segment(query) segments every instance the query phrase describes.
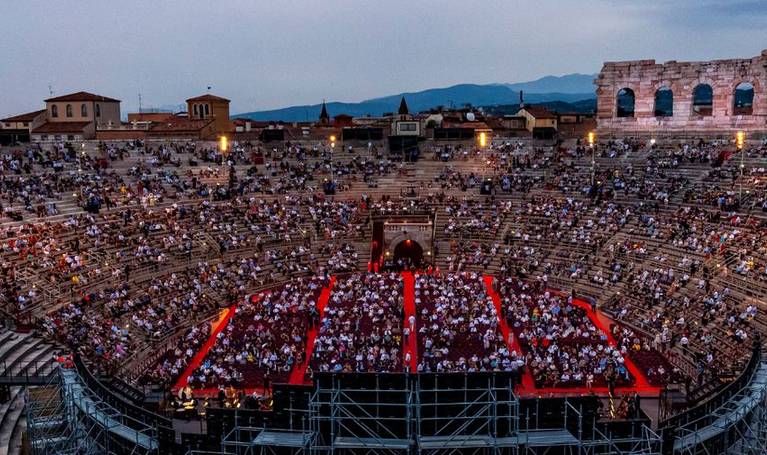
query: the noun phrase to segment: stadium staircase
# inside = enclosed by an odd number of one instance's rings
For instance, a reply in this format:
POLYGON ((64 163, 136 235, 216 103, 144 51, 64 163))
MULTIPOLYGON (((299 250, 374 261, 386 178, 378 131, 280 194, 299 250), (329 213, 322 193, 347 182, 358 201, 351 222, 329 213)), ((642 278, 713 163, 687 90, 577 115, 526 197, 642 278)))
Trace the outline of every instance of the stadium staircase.
POLYGON ((0 333, 0 453, 7 453, 11 455, 20 454, 26 425, 26 416, 24 411, 25 401, 24 396, 30 386, 46 384, 55 371, 55 365, 54 356, 59 348, 51 343, 29 333, 20 333, 2 329, 0 333))

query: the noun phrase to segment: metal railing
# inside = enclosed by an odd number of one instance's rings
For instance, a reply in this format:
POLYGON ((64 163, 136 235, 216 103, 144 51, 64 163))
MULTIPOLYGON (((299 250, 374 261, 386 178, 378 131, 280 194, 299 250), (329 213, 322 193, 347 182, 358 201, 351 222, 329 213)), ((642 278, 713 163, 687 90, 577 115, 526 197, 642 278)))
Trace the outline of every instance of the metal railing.
POLYGON ((5 361, 0 361, 0 384, 7 385, 45 385, 55 373, 58 364, 51 359, 44 360, 11 362, 5 361))

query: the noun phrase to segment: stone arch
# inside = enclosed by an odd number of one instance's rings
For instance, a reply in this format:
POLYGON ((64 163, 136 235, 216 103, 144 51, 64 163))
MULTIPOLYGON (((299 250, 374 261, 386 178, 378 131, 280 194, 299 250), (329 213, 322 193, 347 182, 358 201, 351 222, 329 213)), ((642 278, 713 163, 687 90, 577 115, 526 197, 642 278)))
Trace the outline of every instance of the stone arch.
POLYGON ((674 99, 674 93, 672 89, 669 85, 663 84, 655 90, 654 101, 654 117, 673 117, 674 99))
POLYGON ((714 90, 711 84, 707 82, 700 82, 692 89, 692 114, 695 115, 704 117, 713 115, 713 110, 714 90))
POLYGON ((394 245, 392 256, 395 265, 399 263, 400 259, 404 260, 407 267, 411 266, 420 267, 424 258, 424 249, 418 241, 408 238, 394 245))
POLYGON ((742 80, 734 86, 732 93, 732 103, 731 103, 733 115, 752 115, 753 113, 756 88, 752 82, 748 80, 742 80))
POLYGON ((635 117, 636 97, 634 90, 628 87, 625 87, 618 90, 616 94, 616 100, 615 104, 616 108, 616 117, 635 117))

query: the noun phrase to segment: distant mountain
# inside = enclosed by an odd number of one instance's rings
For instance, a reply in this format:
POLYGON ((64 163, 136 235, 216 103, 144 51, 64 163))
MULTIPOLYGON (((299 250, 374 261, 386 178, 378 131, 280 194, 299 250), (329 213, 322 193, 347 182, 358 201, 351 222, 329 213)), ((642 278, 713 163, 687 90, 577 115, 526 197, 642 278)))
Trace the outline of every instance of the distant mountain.
POLYGON ((526 93, 557 93, 574 94, 595 93, 596 87, 593 82, 597 75, 579 74, 575 73, 562 76, 546 76, 536 80, 527 82, 508 84, 504 85, 513 90, 518 91, 522 90, 526 93))
MULTIPOLYGON (((537 103, 559 101, 567 103, 580 101, 596 97, 594 87, 585 83, 587 79, 593 80, 593 76, 573 74, 559 77, 549 76, 533 81, 516 84, 461 84, 443 88, 429 89, 417 92, 409 92, 366 100, 356 103, 347 103, 335 102, 327 103, 327 108, 330 115, 347 114, 357 117, 366 116, 377 116, 397 111, 402 96, 404 96, 411 112, 419 112, 440 106, 447 107, 462 107, 468 104, 475 106, 510 105, 519 102, 519 87, 525 91, 524 100, 528 103, 537 103)), ((254 120, 311 121, 318 119, 322 104, 314 104, 263 111, 249 112, 235 115, 234 118, 249 118, 254 120)))

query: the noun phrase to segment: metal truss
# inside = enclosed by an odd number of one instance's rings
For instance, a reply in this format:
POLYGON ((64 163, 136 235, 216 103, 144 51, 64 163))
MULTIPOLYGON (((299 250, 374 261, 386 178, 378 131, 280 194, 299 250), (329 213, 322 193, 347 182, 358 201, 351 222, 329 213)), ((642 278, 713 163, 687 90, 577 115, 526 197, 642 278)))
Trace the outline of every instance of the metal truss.
POLYGON ((329 386, 324 381, 318 382, 310 403, 310 422, 311 434, 310 453, 317 454, 344 452, 359 454, 375 453, 386 454, 409 453, 412 437, 412 425, 415 400, 415 381, 411 375, 402 375, 402 381, 395 381, 393 387, 381 387, 379 375, 371 378, 370 387, 355 386, 347 387, 341 384, 341 376, 332 376, 329 386))
MULTIPOLYGON (((329 454, 398 454, 438 455, 447 454, 482 454, 541 455, 550 454, 597 455, 660 455, 661 438, 641 421, 619 435, 611 434, 609 427, 598 424, 578 406, 564 399, 558 427, 551 427, 545 417, 530 417, 530 409, 525 419, 520 418, 520 403, 514 392, 511 380, 488 377, 480 381, 470 375, 453 375, 448 382, 438 379, 424 380, 417 375, 403 375, 400 380, 382 379, 373 375, 362 381, 347 383, 342 374, 317 381, 309 405, 309 429, 285 430, 239 426, 234 428, 222 442, 222 455, 255 455, 285 453, 322 455, 329 454)), ((533 403, 533 408, 547 400, 542 399, 533 403)), ((543 415, 535 408, 532 414, 543 415)))
POLYGON ((31 451, 33 455, 67 454, 88 455, 116 453, 134 455, 145 455, 157 453, 157 430, 127 416, 105 402, 89 389, 74 370, 60 368, 47 385, 28 389, 26 410, 31 451))
POLYGON ((767 454, 767 361, 760 361, 750 380, 730 397, 709 414, 698 419, 688 422, 676 430, 676 437, 674 441, 674 453, 681 455, 749 454, 758 455, 767 454))

